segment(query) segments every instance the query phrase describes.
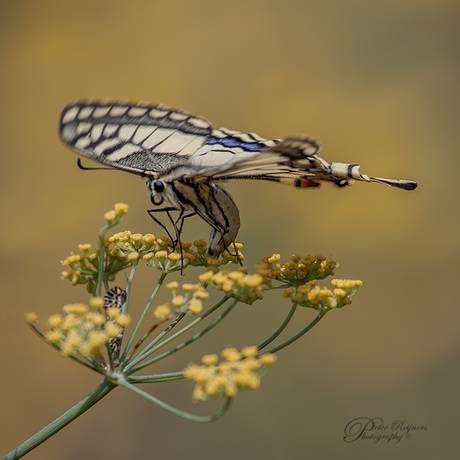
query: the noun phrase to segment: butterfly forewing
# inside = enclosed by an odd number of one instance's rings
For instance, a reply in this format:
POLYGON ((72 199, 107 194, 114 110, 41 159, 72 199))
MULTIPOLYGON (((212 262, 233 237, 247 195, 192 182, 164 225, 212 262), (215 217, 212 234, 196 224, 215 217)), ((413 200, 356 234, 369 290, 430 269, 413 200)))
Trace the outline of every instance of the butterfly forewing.
POLYGON ((63 141, 79 153, 93 160, 111 167, 145 175, 158 176, 178 166, 187 164, 190 156, 202 147, 210 139, 212 130, 209 124, 204 118, 191 115, 183 111, 171 109, 162 105, 155 106, 146 104, 112 103, 86 101, 67 106, 61 114, 60 132, 63 141))

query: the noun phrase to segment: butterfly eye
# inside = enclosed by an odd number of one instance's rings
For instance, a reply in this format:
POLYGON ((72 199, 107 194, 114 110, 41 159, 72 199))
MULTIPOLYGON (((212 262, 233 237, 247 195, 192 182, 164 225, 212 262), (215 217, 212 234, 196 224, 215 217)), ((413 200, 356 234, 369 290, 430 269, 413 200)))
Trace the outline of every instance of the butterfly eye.
POLYGON ((153 185, 155 191, 159 193, 163 192, 165 188, 164 185, 162 181, 155 181, 153 185))

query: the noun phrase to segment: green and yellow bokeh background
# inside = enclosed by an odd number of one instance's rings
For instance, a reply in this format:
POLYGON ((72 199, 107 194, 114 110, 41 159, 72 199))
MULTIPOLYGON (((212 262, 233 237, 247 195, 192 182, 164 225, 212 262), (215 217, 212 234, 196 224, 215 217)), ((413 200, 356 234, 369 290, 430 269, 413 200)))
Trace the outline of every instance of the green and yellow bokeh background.
MULTIPOLYGON (((1 305, 0 454, 6 453, 81 399, 99 383, 100 377, 59 356, 29 331, 23 313, 34 310, 43 320, 66 304, 89 300, 84 289, 60 280, 60 263, 79 243, 96 242, 95 230, 103 225, 102 214, 119 201, 130 203, 130 210, 119 230, 163 235, 145 212, 150 206, 142 179, 120 172, 83 172, 76 167, 76 155, 59 142, 57 128, 60 111, 69 102, 79 98, 104 97, 160 102, 205 116, 217 127, 253 132, 270 139, 293 133, 306 133, 321 139, 324 159, 362 164, 361 172, 374 176, 418 180, 420 188, 410 193, 375 184, 358 183, 347 189, 297 190, 271 183, 235 182, 226 185, 240 209, 242 224, 239 237, 245 244, 246 261, 251 265, 275 251, 287 259, 292 253, 329 255, 340 264, 336 277, 362 279, 365 284, 351 306, 332 313, 300 341, 282 352, 258 391, 238 396, 229 415, 215 424, 200 426, 177 418, 119 389, 32 453, 30 459, 132 458, 207 459, 403 458, 457 458, 459 446, 460 398, 460 318, 458 294, 459 208, 460 3, 450 0, 377 0, 200 1, 20 1, 0 3, 1 250, 1 305), (348 444, 342 440, 345 425, 356 417, 382 417, 386 424, 398 419, 429 428, 395 444, 360 442, 348 444)), ((253 307, 240 306, 219 330, 151 371, 178 371, 205 353, 217 352, 229 344, 238 347, 258 343, 273 331, 286 315, 290 304, 274 294, 253 307)), ((181 407, 205 414, 217 406, 191 405, 191 382, 150 386, 151 393, 181 407)), ((136 282, 133 313, 140 309, 154 283, 155 273, 145 269, 136 282)), ((187 221, 184 241, 207 237, 210 229, 198 219, 187 221)), ((295 333, 313 318, 313 312, 302 310, 288 332, 295 333)))

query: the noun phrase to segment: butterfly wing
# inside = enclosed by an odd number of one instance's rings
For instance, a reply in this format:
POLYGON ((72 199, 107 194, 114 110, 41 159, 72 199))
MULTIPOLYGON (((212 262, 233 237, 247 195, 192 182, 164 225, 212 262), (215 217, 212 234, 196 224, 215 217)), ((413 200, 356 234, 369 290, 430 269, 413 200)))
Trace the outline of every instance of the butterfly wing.
MULTIPOLYGON (((303 135, 293 135, 284 139, 271 141, 263 140, 257 142, 258 152, 252 144, 250 149, 243 145, 232 145, 233 158, 229 153, 227 147, 226 152, 229 161, 203 168, 199 173, 199 179, 211 178, 215 181, 233 179, 257 179, 278 181, 283 184, 302 188, 318 186, 322 182, 329 182, 341 187, 353 184, 355 180, 381 183, 406 190, 412 190, 417 187, 417 183, 412 181, 388 179, 372 177, 359 173, 360 165, 335 162, 329 163, 317 155, 321 149, 321 144, 313 138, 303 135)), ((190 163, 194 164, 200 152, 202 156, 217 154, 206 144, 192 156, 190 163), (208 153, 205 152, 208 147, 208 153)), ((193 172, 189 172, 189 178, 194 176, 193 172)), ((245 134, 238 133, 239 138, 245 134)))
POLYGON ((133 104, 122 101, 115 103, 108 101, 96 101, 88 100, 68 105, 62 112, 60 122, 60 133, 62 140, 78 153, 99 163, 115 168, 138 174, 158 177, 175 167, 188 164, 190 156, 202 147, 211 137, 212 129, 208 121, 201 117, 191 115, 184 111, 172 109, 163 105, 152 105, 141 103, 133 104))

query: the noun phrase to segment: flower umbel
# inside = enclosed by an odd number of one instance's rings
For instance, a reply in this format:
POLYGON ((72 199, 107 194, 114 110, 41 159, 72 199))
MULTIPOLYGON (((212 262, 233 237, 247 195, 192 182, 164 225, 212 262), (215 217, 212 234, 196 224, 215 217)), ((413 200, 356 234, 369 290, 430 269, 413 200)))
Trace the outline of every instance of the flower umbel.
POLYGON ((146 261, 148 266, 155 268, 164 273, 169 273, 182 270, 189 265, 217 270, 220 265, 228 265, 238 263, 238 258, 243 261, 244 257, 239 250, 244 246, 240 243, 235 243, 238 253, 226 251, 216 257, 206 254, 206 240, 197 240, 194 244, 198 252, 193 251, 191 243, 182 242, 182 256, 176 249, 169 237, 156 237, 151 234, 133 233, 129 230, 117 233, 105 239, 105 233, 119 223, 128 211, 128 205, 121 203, 114 205, 114 209, 104 214, 104 218, 108 221, 107 225, 99 230, 104 251, 97 250, 92 252, 93 245, 88 243, 78 245, 79 254, 72 254, 60 263, 68 269, 62 273, 61 279, 69 279, 73 285, 86 284, 88 291, 95 296, 97 292, 97 279, 101 275, 99 267, 103 267, 102 279, 104 283, 114 280, 117 273, 134 266, 141 260, 146 261), (103 260, 99 259, 102 251, 103 260))
POLYGON ((217 365, 218 358, 217 355, 205 355, 202 359, 202 365, 190 364, 184 371, 184 376, 188 379, 193 379, 196 383, 193 395, 194 402, 204 401, 221 396, 234 397, 240 390, 250 390, 257 389, 260 385, 260 377, 267 371, 268 367, 276 361, 276 356, 271 354, 264 354, 258 357, 254 356, 257 351, 257 347, 248 347, 240 352, 236 349, 232 347, 228 347, 221 353, 225 360, 217 365))
POLYGON ((290 256, 291 262, 285 263, 279 262, 281 257, 278 253, 271 256, 267 256, 262 259, 263 263, 255 266, 259 274, 264 277, 264 282, 270 285, 274 279, 286 285, 296 286, 300 286, 312 280, 320 280, 334 274, 334 269, 339 266, 336 261, 326 259, 325 257, 320 255, 314 256, 309 255, 304 257, 297 255, 290 256))
POLYGON ((263 277, 258 274, 246 274, 247 267, 241 267, 238 271, 220 270, 215 271, 209 270, 199 277, 200 281, 204 282, 216 289, 225 293, 229 296, 234 298, 241 302, 251 305, 255 300, 259 300, 263 298, 262 292, 267 288, 263 283, 263 277))
POLYGON ((301 306, 308 307, 324 312, 334 308, 341 308, 352 303, 352 297, 357 293, 360 286, 362 286, 362 281, 358 280, 332 280, 330 283, 337 287, 331 291, 331 290, 325 287, 317 286, 318 280, 313 280, 295 289, 292 286, 284 291, 284 297, 288 297, 294 302, 301 306))
MULTIPOLYGON (((43 330, 39 327, 37 314, 31 312, 26 315, 29 325, 48 343, 61 353, 101 374, 105 378, 96 392, 99 399, 117 386, 121 386, 186 419, 205 423, 219 418, 229 409, 229 401, 242 390, 253 390, 259 387, 261 377, 276 359, 275 353, 301 337, 319 322, 328 311, 349 305, 363 282, 356 280, 331 280, 333 288, 319 287, 318 281, 332 275, 337 263, 322 256, 292 256, 288 262, 282 262, 279 254, 263 257, 262 263, 255 265, 256 273, 251 273, 248 267, 229 267, 244 260, 241 243, 234 243, 216 258, 207 254, 206 240, 197 240, 192 244, 184 242, 175 245, 169 238, 128 231, 118 232, 106 237, 106 232, 116 226, 128 211, 128 205, 119 203, 103 215, 107 224, 98 231, 99 241, 97 245, 88 243, 78 244, 78 254, 72 254, 61 263, 68 268, 61 278, 71 280, 72 285, 84 284, 92 295, 88 304, 67 304, 62 312, 50 315, 43 330), (243 308, 263 299, 266 293, 284 288, 284 298, 289 298, 291 304, 284 321, 268 338, 258 345, 239 349, 228 347, 222 351, 222 361, 214 354, 204 355, 200 365, 191 364, 181 372, 138 375, 138 372, 175 353, 181 351, 216 327, 239 305, 243 308), (184 412, 165 403, 139 388, 139 384, 164 382, 183 378, 195 380, 193 400, 197 402, 222 397, 224 401, 222 408, 211 416, 200 416, 184 412), (132 330, 128 327, 131 321, 129 313, 132 284, 140 265, 155 268, 159 278, 132 330), (301 323, 301 331, 271 349, 266 348, 286 331, 286 327, 293 318, 298 305, 318 310, 317 317, 307 325, 301 323), (201 270, 193 282, 164 281, 177 270, 182 273, 191 268, 201 270), (125 287, 110 287, 118 273, 130 268, 123 280, 125 287), (171 300, 156 302, 157 296, 164 284, 171 300), (211 305, 210 290, 214 290, 219 299, 211 305)), ((67 423, 79 415, 78 411, 69 411, 67 423)), ((82 413, 88 408, 82 402, 78 404, 82 413)))
POLYGON ((88 305, 80 304, 70 304, 63 307, 63 315, 56 314, 52 315, 47 319, 49 330, 45 335, 47 341, 60 350, 63 356, 71 356, 75 358, 83 358, 92 363, 97 367, 103 366, 102 350, 102 346, 108 341, 110 336, 107 330, 107 324, 104 315, 96 311, 89 311, 88 305))

